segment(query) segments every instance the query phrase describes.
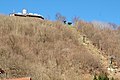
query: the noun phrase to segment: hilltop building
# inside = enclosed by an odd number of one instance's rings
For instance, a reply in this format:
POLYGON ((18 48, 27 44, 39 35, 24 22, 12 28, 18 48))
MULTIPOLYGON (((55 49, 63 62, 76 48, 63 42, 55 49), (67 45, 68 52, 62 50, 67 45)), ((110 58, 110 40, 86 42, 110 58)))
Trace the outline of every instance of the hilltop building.
POLYGON ((44 20, 44 17, 42 15, 34 13, 27 13, 27 11, 28 10, 24 9, 23 8, 22 13, 13 13, 9 14, 9 16, 13 16, 26 17, 32 17, 39 18, 44 20))

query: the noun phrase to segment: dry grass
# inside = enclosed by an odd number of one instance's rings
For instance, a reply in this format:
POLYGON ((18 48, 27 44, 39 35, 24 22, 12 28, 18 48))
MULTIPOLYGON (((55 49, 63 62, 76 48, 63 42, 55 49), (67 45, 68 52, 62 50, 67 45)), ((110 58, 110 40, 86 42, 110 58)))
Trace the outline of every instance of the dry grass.
POLYGON ((5 78, 5 77, 9 78, 18 77, 25 77, 30 76, 34 80, 82 80, 87 79, 85 75, 90 75, 91 72, 91 74, 96 70, 101 69, 101 64, 99 63, 99 59, 95 58, 91 53, 90 51, 86 49, 82 44, 81 46, 78 40, 80 34, 78 34, 77 30, 73 30, 58 22, 43 21, 38 19, 30 18, 10 17, 4 16, 0 16, 0 67, 4 69, 7 74, 6 76, 4 75, 0 75, 1 78, 5 78))
POLYGON ((110 56, 114 56, 116 61, 117 61, 117 66, 120 66, 120 51, 119 53, 120 47, 120 37, 119 33, 120 33, 119 29, 115 30, 108 28, 99 28, 100 25, 99 24, 95 26, 91 23, 83 22, 85 21, 81 21, 77 23, 76 28, 82 32, 84 34, 91 40, 93 44, 95 44, 97 48, 104 52, 105 54, 102 55, 110 56))

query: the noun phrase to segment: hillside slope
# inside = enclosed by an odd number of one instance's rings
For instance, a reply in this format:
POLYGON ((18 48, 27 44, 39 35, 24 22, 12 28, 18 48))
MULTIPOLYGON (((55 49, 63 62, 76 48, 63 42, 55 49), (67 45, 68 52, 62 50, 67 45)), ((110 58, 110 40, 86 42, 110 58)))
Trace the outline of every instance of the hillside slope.
POLYGON ((25 77, 30 77, 34 80, 92 80, 94 73, 104 71, 105 73, 106 66, 104 65, 108 64, 103 61, 107 62, 107 59, 101 54, 97 54, 102 52, 92 45, 92 43, 89 43, 89 45, 84 44, 82 40, 83 34, 78 32, 76 28, 70 28, 63 24, 59 22, 55 22, 45 21, 33 18, 10 17, 4 16, 0 16, 0 68, 4 69, 6 74, 1 74, 0 77, 3 78, 25 77))

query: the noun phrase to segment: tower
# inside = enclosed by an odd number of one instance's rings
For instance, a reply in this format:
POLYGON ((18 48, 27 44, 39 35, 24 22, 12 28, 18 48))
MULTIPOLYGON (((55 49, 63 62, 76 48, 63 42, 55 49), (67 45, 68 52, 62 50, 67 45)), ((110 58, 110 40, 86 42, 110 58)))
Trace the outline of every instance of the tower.
POLYGON ((23 9, 22 12, 22 14, 25 14, 23 15, 27 14, 27 10, 25 9, 23 9))

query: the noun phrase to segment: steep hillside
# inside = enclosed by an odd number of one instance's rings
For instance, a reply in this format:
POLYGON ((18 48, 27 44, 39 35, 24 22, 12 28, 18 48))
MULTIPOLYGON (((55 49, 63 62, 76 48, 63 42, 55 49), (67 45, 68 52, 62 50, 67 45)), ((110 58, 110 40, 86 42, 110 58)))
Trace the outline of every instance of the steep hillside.
MULTIPOLYGON (((92 42, 90 40, 86 40, 90 42, 88 43, 84 43, 83 40, 83 32, 82 31, 78 31, 78 28, 72 28, 59 22, 53 22, 45 20, 45 21, 33 18, 13 17, 4 16, 0 16, 0 68, 2 68, 5 72, 5 74, 0 74, 0 77, 3 78, 25 77, 30 77, 34 80, 92 80, 93 78, 94 73, 98 73, 103 71, 106 72, 107 59, 106 58, 102 53, 102 51, 97 48, 93 46, 92 42)), ((84 33, 86 36, 87 34, 84 33)))
MULTIPOLYGON (((94 51, 96 54, 95 53, 95 57, 96 55, 101 56, 101 60, 99 61, 102 61, 104 67, 106 66, 107 71, 109 74, 110 75, 115 77, 119 79, 120 79, 120 77, 117 75, 120 75, 120 51, 119 53, 120 47, 120 31, 119 27, 116 27, 116 29, 114 28, 114 29, 110 27, 114 27, 115 26, 113 25, 109 26, 111 25, 106 26, 107 25, 103 23, 99 24, 91 22, 80 21, 76 23, 76 29, 85 35, 89 40, 91 44, 90 45, 92 46, 90 46, 90 50, 94 51), (110 66, 112 69, 109 71, 110 66), (104 26, 105 27, 102 27, 100 26, 104 26)), ((88 49, 89 49, 89 48, 87 45, 88 49)), ((116 26, 118 26, 117 24, 116 26)))

